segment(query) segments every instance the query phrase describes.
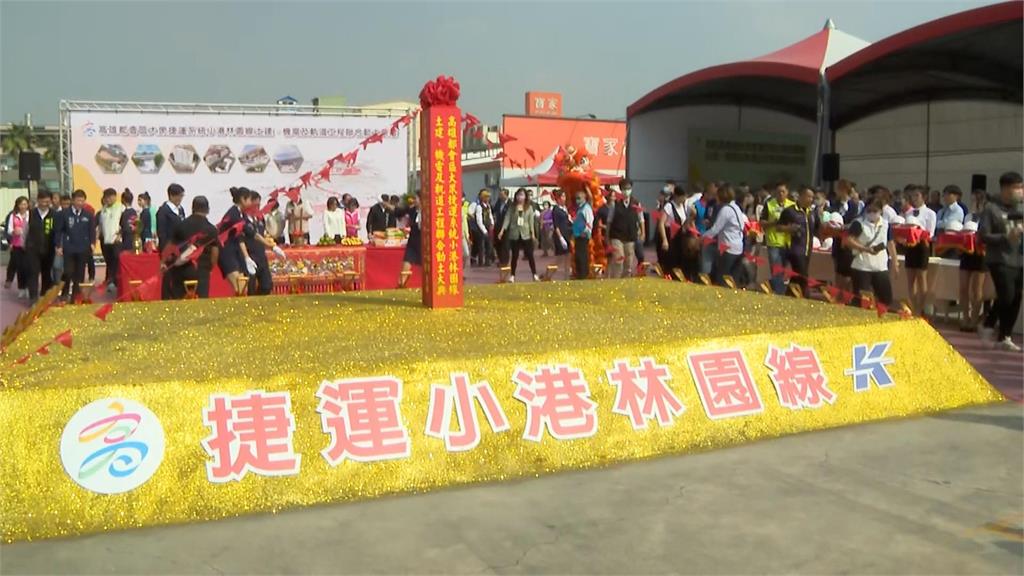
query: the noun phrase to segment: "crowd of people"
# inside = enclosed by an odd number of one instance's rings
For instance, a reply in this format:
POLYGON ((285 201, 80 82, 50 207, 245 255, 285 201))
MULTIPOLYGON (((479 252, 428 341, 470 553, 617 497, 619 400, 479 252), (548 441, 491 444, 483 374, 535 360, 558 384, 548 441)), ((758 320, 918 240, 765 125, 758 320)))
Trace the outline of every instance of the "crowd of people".
POLYGON ((972 190, 967 204, 959 187, 952 185, 937 191, 916 183, 892 190, 882 185, 870 186, 863 198, 854 183, 840 179, 832 196, 810 186, 789 187, 785 182, 768 185, 753 193, 748 186, 717 182, 685 189, 670 181, 664 186, 659 204, 656 241, 659 263, 663 270, 682 270, 685 279, 697 282, 702 274, 709 275, 716 284, 724 284, 727 276, 738 286, 748 286, 756 277, 752 255, 761 243, 766 248, 771 290, 780 295, 787 290, 786 279, 800 288, 797 294, 807 294, 811 254, 816 249, 831 250, 837 287, 855 295, 854 305, 867 292, 887 308, 894 307, 891 277, 905 267, 912 312, 920 317, 930 315, 932 289, 928 272, 937 238, 942 232, 974 232, 980 249, 944 254, 960 260, 961 331, 979 331, 986 340, 1007 350, 1020 350, 1010 337, 1020 309, 1024 272, 1022 268, 1022 206, 1024 191, 1020 173, 1006 172, 999 180, 1000 191, 989 198, 985 190, 972 190), (987 314, 983 314, 983 291, 986 274, 991 276, 996 294, 987 314), (909 241, 894 235, 895 227, 920 229, 919 240, 909 241))
MULTIPOLYGON (((300 197, 279 206, 275 201, 266 211, 259 210, 262 199, 259 193, 243 188, 231 188, 233 205, 215 227, 210 221, 210 202, 203 196, 194 197, 189 217, 183 205, 184 187, 172 183, 167 190, 168 200, 157 208, 152 207, 150 195, 144 192, 136 199, 129 189, 119 194, 113 189, 103 190, 99 212, 86 201, 87 195, 82 189, 56 199, 51 192, 39 191, 33 207, 26 196, 17 198, 13 209, 3 221, 3 248, 10 251, 4 287, 10 290, 16 282, 19 298, 34 302, 58 282, 62 285, 60 297, 63 302, 75 301, 82 295, 81 284, 96 281, 95 246, 99 245, 106 271, 101 285, 112 293, 117 290, 120 256, 125 251, 152 251, 161 253, 163 274, 160 297, 167 299, 184 298, 192 280, 197 297, 209 297, 209 277, 215 263, 233 287, 243 275, 248 278, 246 289, 252 295, 270 294, 272 286, 267 250, 284 259, 285 235, 293 246, 309 244, 309 222, 313 217, 312 207, 300 197)), ((342 220, 350 235, 358 231, 358 217, 349 217, 359 207, 353 198, 343 199, 351 204, 342 220)))
POLYGON ((576 214, 570 214, 565 195, 560 189, 553 192, 550 200, 539 202, 532 190, 518 188, 513 195, 508 189, 499 190, 497 199, 491 202, 491 190, 481 189, 475 200, 466 205, 468 249, 471 265, 475 267, 510 267, 509 282, 515 282, 520 254, 526 259, 534 281, 539 279, 534 251, 539 248, 546 257, 552 253, 557 257, 565 274, 580 279, 588 278, 591 273, 589 244, 595 233, 607 239, 609 257, 608 275, 614 278, 633 275, 639 263, 644 261, 643 247, 649 225, 649 217, 638 200, 632 196, 632 181, 621 179, 618 193, 607 188, 602 191, 608 201, 595 212, 590 192, 581 191, 576 195, 576 214), (574 256, 570 267, 570 253, 574 256))
MULTIPOLYGON (((508 266, 510 283, 516 279, 520 257, 525 258, 534 280, 540 280, 534 251, 553 252, 567 273, 580 280, 591 276, 591 238, 600 238, 608 255, 609 277, 632 276, 644 260, 644 244, 653 244, 661 272, 679 271, 682 279, 698 283, 705 276, 716 284, 749 287, 757 278, 753 255, 763 244, 770 271, 771 292, 807 294, 811 256, 815 250, 831 251, 837 287, 858 297, 866 293, 888 308, 894 305, 891 275, 905 267, 912 313, 927 317, 932 289, 928 272, 936 238, 941 232, 974 232, 982 249, 955 254, 960 260, 961 330, 980 332, 986 339, 1008 350, 1019 349, 1009 338, 1020 308, 1024 265, 1022 210, 1024 187, 1019 173, 1009 171, 999 179, 999 193, 989 197, 984 190, 972 190, 968 200, 956 185, 935 191, 917 183, 893 189, 876 184, 862 196, 855 183, 840 179, 831 195, 810 186, 766 185, 754 192, 744 184, 714 182, 686 187, 666 182, 653 209, 647 211, 633 195, 633 182, 622 178, 617 191, 603 188, 604 201, 597 211, 587 190, 576 194, 574 213, 570 213, 565 195, 556 189, 549 200, 539 203, 530 189, 500 190, 494 202, 487 188, 465 203, 463 250, 472 267, 508 266), (916 227, 923 231, 921 242, 900 241, 894 227, 916 227), (991 276, 997 296, 986 312, 983 292, 986 276, 991 276)), ((231 188, 233 204, 216 226, 209 221, 209 202, 203 195, 193 198, 191 215, 186 218, 183 187, 173 183, 167 190, 168 200, 154 211, 147 192, 135 199, 131 191, 104 190, 98 213, 80 189, 55 201, 50 192, 39 192, 35 206, 21 196, 4 221, 4 245, 11 253, 4 286, 9 289, 16 279, 19 296, 33 301, 59 281, 64 301, 77 299, 86 276, 95 282, 94 246, 99 242, 107 273, 102 284, 115 291, 121 252, 147 246, 161 252, 164 270, 162 298, 185 298, 189 282, 198 297, 207 297, 214 262, 233 287, 245 276, 249 294, 268 294, 273 290, 267 251, 283 259, 282 244, 307 245, 313 209, 302 197, 260 208, 262 196, 245 188, 231 188)), ((419 199, 384 195, 368 212, 365 225, 368 238, 401 225, 410 230, 402 273, 422 263, 419 199)), ((322 217, 326 237, 335 242, 361 232, 358 200, 348 195, 330 199, 322 217)))

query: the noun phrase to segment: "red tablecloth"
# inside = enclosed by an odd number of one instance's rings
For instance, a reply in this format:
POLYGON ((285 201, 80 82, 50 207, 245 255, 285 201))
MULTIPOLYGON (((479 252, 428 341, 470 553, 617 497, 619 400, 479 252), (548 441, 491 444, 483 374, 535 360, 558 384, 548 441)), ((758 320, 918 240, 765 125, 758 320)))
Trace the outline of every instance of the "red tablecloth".
MULTIPOLYGON (((405 247, 383 247, 367 246, 367 259, 365 289, 371 290, 382 289, 393 289, 398 287, 405 247)), ((411 288, 418 288, 422 286, 422 268, 415 265, 406 287, 411 288)))
MULTIPOLYGON (((401 261, 407 249, 402 246, 389 247, 367 246, 364 276, 361 280, 362 290, 386 290, 398 287, 398 277, 401 272, 401 261)), ((122 252, 120 273, 118 277, 118 298, 125 296, 131 289, 131 281, 136 280, 143 282, 154 275, 160 275, 160 260, 156 253, 133 254, 129 252, 122 252)), ((343 253, 363 249, 349 246, 340 246, 326 247, 311 246, 303 248, 284 248, 289 258, 299 258, 311 261, 317 261, 327 257, 336 257, 343 253)), ((224 279, 216 265, 210 275, 210 298, 229 297, 235 293, 224 279)), ((413 273, 406 287, 417 288, 423 285, 421 266, 413 266, 413 273)))
MULTIPOLYGON (((122 298, 132 290, 131 282, 135 280, 144 282, 154 275, 159 275, 159 259, 156 253, 133 254, 125 251, 120 258, 118 285, 118 297, 122 298)), ((360 284, 365 286, 367 268, 364 256, 366 249, 359 247, 344 246, 324 247, 312 247, 295 248, 285 247, 284 251, 290 260, 302 260, 312 263, 321 261, 326 258, 339 258, 356 254, 356 271, 360 273, 360 284)), ((233 296, 234 290, 224 278, 216 264, 211 272, 210 287, 210 298, 233 296)), ((286 293, 288 289, 288 278, 275 277, 275 293, 286 293)), ((392 276, 396 279, 392 285, 385 287, 392 288, 397 287, 398 268, 392 276)), ((268 258, 275 258, 273 254, 268 252, 268 258)), ((400 267, 401 253, 398 258, 400 267)))
MULTIPOLYGON (((137 281, 144 282, 155 275, 160 275, 159 256, 155 253, 147 253, 135 254, 128 252, 122 252, 119 259, 119 267, 117 293, 119 299, 123 298, 132 290, 131 281, 137 281)), ((231 297, 235 292, 224 278, 216 264, 211 272, 210 285, 210 298, 231 297)))

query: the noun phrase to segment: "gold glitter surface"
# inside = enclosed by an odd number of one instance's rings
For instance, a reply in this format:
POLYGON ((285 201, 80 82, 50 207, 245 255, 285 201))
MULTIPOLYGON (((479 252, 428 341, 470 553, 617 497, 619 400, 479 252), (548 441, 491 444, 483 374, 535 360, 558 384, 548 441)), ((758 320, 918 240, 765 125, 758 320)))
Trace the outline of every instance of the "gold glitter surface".
POLYGON ((91 315, 98 306, 67 307, 49 312, 20 337, 4 355, 0 385, 2 536, 7 542, 168 523, 213 519, 247 513, 521 477, 669 454, 704 450, 787 434, 998 401, 1003 398, 925 322, 877 318, 874 313, 834 305, 653 280, 606 281, 468 287, 463 310, 429 310, 421 307, 419 290, 121 304, 103 322, 91 315), (148 482, 128 493, 107 496, 88 492, 67 477, 58 452, 63 427, 81 406, 106 397, 125 397, 141 402, 158 416, 167 437, 163 464, 148 482), (257 389, 292 392, 296 450, 302 454, 300 474, 288 477, 263 477, 250 473, 240 481, 213 485, 206 477, 202 410, 213 392, 239 393, 257 389), (321 380, 394 374, 405 382, 401 413, 412 440, 412 456, 406 460, 372 463, 346 462, 332 469, 319 453, 331 440, 322 430, 315 395, 321 380), (597 406, 598 432, 593 438, 570 441, 524 441, 525 405, 512 397, 514 368, 565 362, 583 371, 597 406), (512 425, 508 432, 492 433, 481 413, 482 441, 469 452, 447 453, 442 441, 424 436, 430 383, 446 384, 454 371, 467 371, 472 381, 489 381, 512 425), (672 388, 687 409, 671 426, 634 431, 625 416, 611 413, 616 393, 604 374, 616 358, 635 362, 647 356, 670 367, 672 388), (736 347, 743 351, 766 409, 762 414, 711 421, 705 415, 686 362, 686 353, 736 347), (785 348, 791 343, 816 349, 837 401, 818 409, 790 410, 781 406, 763 363, 769 344, 785 348), (850 375, 853 345, 891 341, 893 387, 855 393, 850 375), (10 363, 67 329, 73 330, 74 348, 51 347, 51 353, 12 367, 10 363))

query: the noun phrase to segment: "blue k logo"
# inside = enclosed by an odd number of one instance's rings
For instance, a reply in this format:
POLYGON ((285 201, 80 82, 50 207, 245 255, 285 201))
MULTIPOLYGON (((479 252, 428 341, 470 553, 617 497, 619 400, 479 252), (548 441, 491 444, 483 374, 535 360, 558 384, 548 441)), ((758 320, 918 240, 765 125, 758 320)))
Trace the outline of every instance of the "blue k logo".
POLYGON ((886 366, 894 363, 894 359, 886 356, 891 346, 891 342, 884 342, 871 345, 861 344, 853 346, 853 363, 851 368, 845 370, 845 375, 853 376, 855 392, 868 391, 872 379, 879 388, 891 386, 894 382, 886 367, 886 366))

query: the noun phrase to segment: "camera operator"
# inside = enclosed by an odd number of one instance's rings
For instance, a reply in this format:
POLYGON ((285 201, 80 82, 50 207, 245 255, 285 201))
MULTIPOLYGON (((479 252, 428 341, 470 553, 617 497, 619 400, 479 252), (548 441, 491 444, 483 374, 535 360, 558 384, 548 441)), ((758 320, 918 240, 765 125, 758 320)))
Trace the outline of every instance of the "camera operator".
POLYGON ((982 338, 1004 350, 1018 352, 1022 349, 1012 341, 1011 336, 1013 327, 1019 313, 1024 285, 1024 251, 1022 245, 1024 211, 1021 206, 1024 201, 1024 186, 1021 174, 1014 172, 1007 172, 1000 177, 1000 194, 986 205, 979 222, 978 234, 985 246, 985 261, 991 274, 996 293, 996 299, 981 332, 982 338), (999 329, 995 339, 991 339, 997 324, 999 329))

